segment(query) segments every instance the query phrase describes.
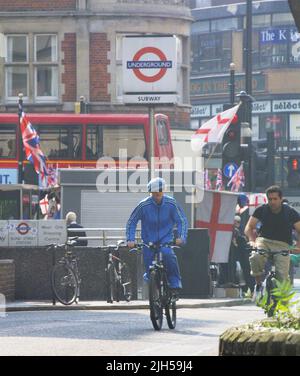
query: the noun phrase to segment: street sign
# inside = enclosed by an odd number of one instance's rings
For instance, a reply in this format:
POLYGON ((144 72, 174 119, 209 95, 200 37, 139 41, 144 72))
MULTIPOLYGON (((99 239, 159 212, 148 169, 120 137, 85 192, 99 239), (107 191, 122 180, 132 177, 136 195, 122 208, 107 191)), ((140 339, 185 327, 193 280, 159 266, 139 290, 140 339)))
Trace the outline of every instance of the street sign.
POLYGON ((123 39, 123 55, 122 59, 123 71, 123 99, 124 103, 154 104, 157 103, 175 103, 178 101, 177 88, 177 47, 178 45, 176 36, 125 36, 123 39))
POLYGON ((224 166, 223 171, 224 174, 227 178, 231 179, 237 170, 238 168, 237 164, 233 163, 228 163, 224 166))

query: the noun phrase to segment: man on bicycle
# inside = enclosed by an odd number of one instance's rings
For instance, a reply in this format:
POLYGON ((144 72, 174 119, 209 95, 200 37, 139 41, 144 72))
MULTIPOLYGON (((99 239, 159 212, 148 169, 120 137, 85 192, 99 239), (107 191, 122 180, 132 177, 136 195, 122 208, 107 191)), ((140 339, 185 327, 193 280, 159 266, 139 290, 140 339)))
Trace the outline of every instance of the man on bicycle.
MULTIPOLYGON (((161 245, 173 242, 174 238, 174 229, 176 225, 176 234, 175 244, 179 246, 185 243, 187 235, 188 225, 186 216, 174 198, 164 194, 165 186, 165 180, 161 178, 155 178, 149 181, 147 186, 150 196, 142 200, 133 211, 127 223, 126 230, 127 244, 129 248, 135 247, 135 233, 138 221, 141 220, 141 235, 144 243, 148 244, 151 243, 161 245)), ((177 258, 173 250, 169 247, 162 247, 163 259, 166 269, 168 281, 171 289, 175 290, 182 288, 181 278, 178 265, 177 258)), ((146 269, 145 280, 149 280, 149 268, 152 262, 154 256, 152 251, 144 246, 143 251, 144 264, 146 269)))
MULTIPOLYGON (((274 251, 288 250, 293 243, 292 238, 292 232, 294 228, 299 235, 300 233, 300 216, 298 212, 289 206, 282 203, 282 190, 277 186, 271 186, 266 191, 268 203, 258 207, 250 218, 245 229, 245 235, 248 237, 251 248, 263 249, 271 252, 274 251), (257 233, 257 227, 259 221, 261 225, 257 233)), ((262 294, 262 284, 264 277, 265 265, 267 260, 267 256, 253 251, 250 257, 251 274, 255 277, 256 282, 255 295, 262 294)), ((276 277, 280 282, 289 278, 289 270, 290 258, 279 253, 274 255, 273 260, 275 267, 276 277)), ((300 248, 300 242, 298 239, 297 248, 300 248)))

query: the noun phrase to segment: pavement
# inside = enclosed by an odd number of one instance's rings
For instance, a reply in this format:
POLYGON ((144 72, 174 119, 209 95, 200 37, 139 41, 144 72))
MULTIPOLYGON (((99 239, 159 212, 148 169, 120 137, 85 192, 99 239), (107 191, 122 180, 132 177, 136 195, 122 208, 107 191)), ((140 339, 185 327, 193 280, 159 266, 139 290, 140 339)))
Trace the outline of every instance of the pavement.
MULTIPOLYGON (((120 302, 108 303, 105 301, 79 301, 78 304, 73 304, 69 306, 66 306, 58 302, 54 306, 52 301, 20 301, 6 302, 5 309, 0 305, 0 310, 8 312, 25 311, 40 311, 44 310, 48 311, 53 310, 125 310, 148 309, 149 305, 147 300, 135 300, 128 302, 120 302)), ((209 299, 179 299, 177 303, 177 308, 208 308, 228 306, 234 306, 252 303, 250 299, 240 298, 213 298, 209 299)))
MULTIPOLYGON (((123 301, 119 302, 108 303, 105 301, 79 301, 78 304, 73 304, 69 306, 66 306, 58 302, 54 306, 52 301, 49 300, 45 301, 14 301, 5 303, 0 301, 0 314, 4 311, 8 312, 25 311, 35 311, 66 310, 127 310, 148 309, 149 307, 148 300, 135 300, 128 302, 123 301)), ((219 298, 197 299, 188 299, 180 298, 177 303, 177 308, 208 308, 236 306, 247 304, 254 304, 250 298, 219 298)), ((294 281, 294 290, 296 293, 296 299, 300 299, 300 280, 298 275, 294 281)))

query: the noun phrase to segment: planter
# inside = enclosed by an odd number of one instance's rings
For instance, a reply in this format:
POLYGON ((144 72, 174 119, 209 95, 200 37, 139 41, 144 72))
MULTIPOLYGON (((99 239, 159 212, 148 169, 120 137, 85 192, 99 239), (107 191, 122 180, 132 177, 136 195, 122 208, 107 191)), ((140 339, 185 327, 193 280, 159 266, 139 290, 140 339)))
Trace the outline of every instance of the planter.
POLYGON ((222 356, 300 356, 300 331, 272 329, 261 327, 256 329, 249 328, 249 324, 244 326, 231 328, 227 330, 220 336, 219 345, 219 355, 222 356))

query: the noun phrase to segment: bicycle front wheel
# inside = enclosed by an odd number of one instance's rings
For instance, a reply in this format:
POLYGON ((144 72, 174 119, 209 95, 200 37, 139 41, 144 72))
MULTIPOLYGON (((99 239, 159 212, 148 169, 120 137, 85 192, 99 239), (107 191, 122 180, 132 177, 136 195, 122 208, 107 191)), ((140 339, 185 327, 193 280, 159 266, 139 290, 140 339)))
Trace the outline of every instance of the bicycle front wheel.
POLYGON ((65 305, 71 305, 76 299, 78 295, 79 291, 79 287, 78 278, 76 274, 73 269, 66 265, 62 264, 58 264, 53 267, 51 278, 51 283, 53 291, 55 296, 58 301, 65 305))
POLYGON ((167 295, 167 297, 165 307, 165 313, 168 326, 171 329, 175 329, 176 325, 176 296, 173 296, 170 291, 170 290, 167 286, 167 280, 165 275, 164 281, 165 287, 165 291, 167 295))
POLYGON ((162 302, 161 283, 161 277, 159 273, 154 270, 150 273, 149 290, 149 297, 150 315, 151 321, 153 326, 155 330, 159 330, 162 328, 163 316, 163 306, 162 302))
POLYGON ((169 328, 171 329, 175 329, 176 325, 176 301, 172 296, 171 298, 170 296, 169 301, 166 305, 165 310, 166 318, 168 325, 169 328))

